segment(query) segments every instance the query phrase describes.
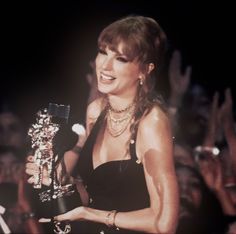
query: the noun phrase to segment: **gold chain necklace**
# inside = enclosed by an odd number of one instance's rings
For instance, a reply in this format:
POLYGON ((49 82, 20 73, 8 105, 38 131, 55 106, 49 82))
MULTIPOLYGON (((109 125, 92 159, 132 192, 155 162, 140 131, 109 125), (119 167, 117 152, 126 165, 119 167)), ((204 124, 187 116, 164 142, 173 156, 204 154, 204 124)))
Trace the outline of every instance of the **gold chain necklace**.
POLYGON ((108 102, 108 109, 115 113, 121 113, 129 111, 134 105, 134 103, 133 102, 125 108, 123 109, 121 109, 119 110, 112 107, 109 101, 108 102))
POLYGON ((127 128, 133 117, 134 109, 134 103, 133 103, 123 110, 116 110, 112 109, 110 105, 108 105, 107 125, 108 132, 112 135, 110 136, 116 137, 120 136, 127 128), (122 117, 118 118, 115 117, 111 114, 116 113, 124 113, 122 112, 126 112, 122 117))

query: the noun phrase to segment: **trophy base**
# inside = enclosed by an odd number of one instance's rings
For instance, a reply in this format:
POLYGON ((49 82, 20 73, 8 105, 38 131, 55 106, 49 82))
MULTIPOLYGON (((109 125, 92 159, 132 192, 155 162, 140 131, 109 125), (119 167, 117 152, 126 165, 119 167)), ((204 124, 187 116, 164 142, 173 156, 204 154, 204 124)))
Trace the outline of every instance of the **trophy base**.
POLYGON ((39 218, 51 218, 58 215, 65 213, 77 207, 82 205, 82 203, 80 195, 76 188, 76 186, 71 184, 68 184, 55 189, 52 192, 50 189, 39 193, 39 199, 38 210, 37 214, 39 218))

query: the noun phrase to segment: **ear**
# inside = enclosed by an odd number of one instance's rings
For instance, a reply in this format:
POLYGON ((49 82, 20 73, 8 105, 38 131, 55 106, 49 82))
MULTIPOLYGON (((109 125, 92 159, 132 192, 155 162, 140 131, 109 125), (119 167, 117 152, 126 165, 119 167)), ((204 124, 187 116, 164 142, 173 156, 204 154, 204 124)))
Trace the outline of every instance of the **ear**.
POLYGON ((151 72, 155 67, 156 66, 152 63, 149 63, 147 66, 147 73, 150 74, 151 72))

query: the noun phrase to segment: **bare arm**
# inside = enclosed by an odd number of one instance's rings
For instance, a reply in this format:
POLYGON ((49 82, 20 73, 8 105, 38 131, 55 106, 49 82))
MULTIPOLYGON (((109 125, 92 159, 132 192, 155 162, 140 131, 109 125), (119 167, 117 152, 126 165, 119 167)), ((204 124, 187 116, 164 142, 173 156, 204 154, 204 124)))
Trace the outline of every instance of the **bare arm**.
POLYGON ((178 217, 178 205, 179 201, 176 175, 175 173, 173 159, 173 149, 172 134, 170 124, 165 114, 157 110, 153 110, 147 118, 145 122, 141 125, 141 130, 140 137, 141 141, 139 145, 141 145, 140 150, 145 172, 151 202, 150 213, 150 219, 152 219, 156 229, 160 233, 174 233, 178 217))

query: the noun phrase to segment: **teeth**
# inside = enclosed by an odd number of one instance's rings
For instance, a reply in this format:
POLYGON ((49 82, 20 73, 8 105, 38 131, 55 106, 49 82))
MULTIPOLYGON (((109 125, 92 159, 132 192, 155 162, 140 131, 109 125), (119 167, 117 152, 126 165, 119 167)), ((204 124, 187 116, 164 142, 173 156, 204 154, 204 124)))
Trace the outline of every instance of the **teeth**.
POLYGON ((103 74, 101 74, 101 78, 104 80, 113 80, 114 78, 110 76, 107 76, 103 74))

